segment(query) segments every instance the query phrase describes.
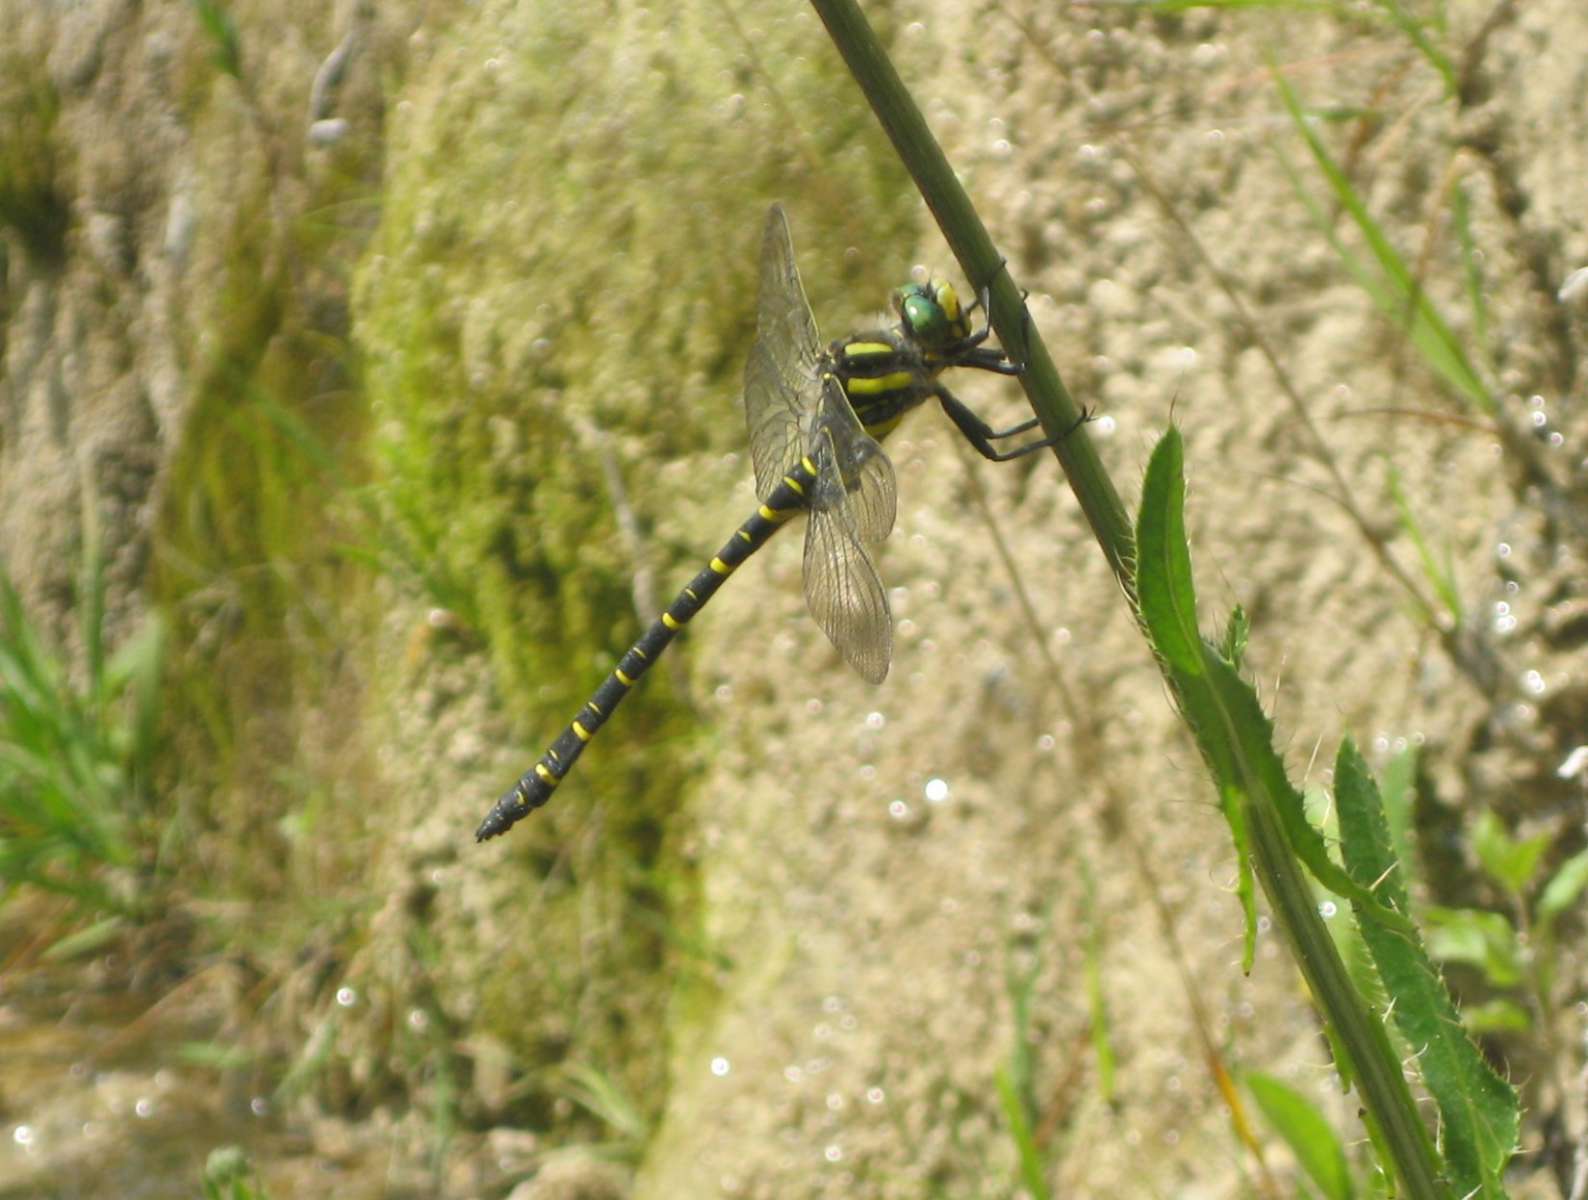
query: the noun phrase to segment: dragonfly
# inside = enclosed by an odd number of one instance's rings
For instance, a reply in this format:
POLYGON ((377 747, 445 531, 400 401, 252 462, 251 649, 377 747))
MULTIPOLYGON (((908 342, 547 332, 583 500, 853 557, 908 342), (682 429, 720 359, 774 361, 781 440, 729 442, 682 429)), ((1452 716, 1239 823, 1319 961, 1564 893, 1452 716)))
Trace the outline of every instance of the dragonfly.
POLYGON ((896 326, 849 335, 824 346, 797 269, 788 218, 780 203, 770 206, 762 238, 756 335, 745 370, 744 401, 759 506, 628 650, 547 751, 495 804, 476 830, 477 842, 496 837, 548 801, 588 744, 647 670, 733 573, 794 516, 807 514, 802 584, 808 610, 847 664, 872 685, 884 681, 892 659, 892 617, 872 551, 892 532, 896 511, 895 469, 880 443, 909 411, 934 398, 958 430, 984 458, 1002 463, 1054 445, 1087 419, 1056 435, 1005 448, 996 444, 1038 428, 1036 417, 999 431, 954 396, 938 378, 948 368, 970 368, 1014 377, 1024 370, 1000 348, 986 345, 991 327, 972 328, 970 313, 987 307, 987 288, 965 307, 950 283, 936 279, 907 284, 891 294, 896 326))

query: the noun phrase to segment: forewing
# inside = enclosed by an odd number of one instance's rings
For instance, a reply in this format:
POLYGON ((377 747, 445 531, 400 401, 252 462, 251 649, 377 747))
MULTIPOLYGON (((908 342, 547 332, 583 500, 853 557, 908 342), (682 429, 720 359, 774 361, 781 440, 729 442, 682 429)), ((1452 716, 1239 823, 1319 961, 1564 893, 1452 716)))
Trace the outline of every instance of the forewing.
POLYGON ((802 395, 773 360, 772 352, 764 341, 758 339, 751 348, 745 375, 745 401, 749 440, 758 496, 765 500, 781 479, 790 472, 802 456, 804 439, 800 419, 802 395))
POLYGON ((756 339, 747 362, 745 382, 746 414, 758 495, 764 498, 800 459, 822 387, 818 369, 821 351, 818 331, 798 273, 786 213, 778 203, 769 210, 762 242, 756 339))

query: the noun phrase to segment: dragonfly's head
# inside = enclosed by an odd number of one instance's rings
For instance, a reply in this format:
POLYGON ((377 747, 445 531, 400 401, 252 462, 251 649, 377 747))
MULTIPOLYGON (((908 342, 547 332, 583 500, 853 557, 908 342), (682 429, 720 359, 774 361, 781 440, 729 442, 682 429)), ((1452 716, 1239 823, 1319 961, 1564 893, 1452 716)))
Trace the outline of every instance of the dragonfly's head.
POLYGON ((946 281, 932 279, 924 283, 911 283, 893 291, 893 303, 902 323, 903 333, 927 350, 941 349, 969 337, 970 329, 954 288, 946 281))

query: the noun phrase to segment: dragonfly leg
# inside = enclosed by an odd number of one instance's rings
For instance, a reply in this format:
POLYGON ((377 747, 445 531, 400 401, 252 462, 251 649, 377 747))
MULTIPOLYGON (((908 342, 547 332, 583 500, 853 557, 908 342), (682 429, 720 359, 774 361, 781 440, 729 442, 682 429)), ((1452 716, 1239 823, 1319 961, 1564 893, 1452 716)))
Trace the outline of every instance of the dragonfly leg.
POLYGON ((1090 419, 1090 413, 1083 409, 1078 419, 1062 433, 1006 451, 998 449, 991 443, 1035 429, 1040 423, 1035 417, 1018 425, 1002 430, 996 430, 943 386, 939 385, 933 390, 945 412, 964 436, 983 457, 996 462, 1009 461, 1057 444, 1090 419))
MULTIPOLYGON (((1025 363, 1012 360, 1005 349, 987 348, 982 345, 990 335, 990 284, 984 284, 978 291, 975 299, 965 310, 967 314, 979 308, 984 312, 984 322, 981 328, 972 332, 957 344, 954 365, 984 370, 1010 376, 1018 376, 1024 373, 1025 363)), ((1021 289, 1022 315, 1022 338, 1027 337, 1031 316, 1025 305, 1029 292, 1021 289)), ((1007 260, 1000 258, 999 271, 1005 268, 1007 260)))

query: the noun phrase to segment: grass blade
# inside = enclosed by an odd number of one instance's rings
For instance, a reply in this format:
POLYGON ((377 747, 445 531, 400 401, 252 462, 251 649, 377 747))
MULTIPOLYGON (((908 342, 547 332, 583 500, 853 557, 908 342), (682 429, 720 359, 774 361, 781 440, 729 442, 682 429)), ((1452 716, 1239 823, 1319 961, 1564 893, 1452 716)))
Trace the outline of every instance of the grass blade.
POLYGON ((1489 416, 1497 412, 1497 404, 1467 358, 1460 339, 1440 315, 1347 176, 1317 135, 1288 82, 1276 71, 1275 79, 1287 111, 1339 204, 1352 219, 1369 248, 1378 271, 1372 271, 1344 246, 1329 219, 1309 196, 1294 168, 1281 152, 1280 161, 1318 227, 1342 261, 1385 316, 1402 327, 1427 366, 1472 406, 1489 416))
POLYGON ((1243 1081, 1268 1121, 1290 1147, 1302 1169, 1327 1200, 1351 1200, 1354 1193, 1344 1148, 1317 1106, 1299 1092, 1271 1076, 1252 1072, 1243 1081))

